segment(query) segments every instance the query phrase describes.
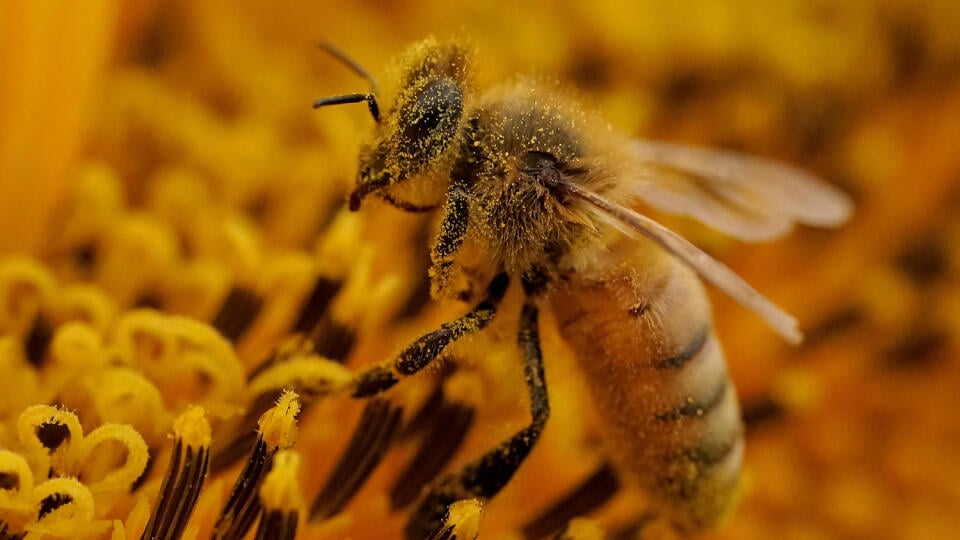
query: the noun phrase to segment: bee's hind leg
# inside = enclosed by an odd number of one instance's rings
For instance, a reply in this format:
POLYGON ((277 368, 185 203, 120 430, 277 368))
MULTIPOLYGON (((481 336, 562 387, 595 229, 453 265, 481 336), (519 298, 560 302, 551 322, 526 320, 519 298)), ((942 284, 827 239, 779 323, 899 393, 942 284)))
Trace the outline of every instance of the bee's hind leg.
POLYGON ((550 410, 544 374, 538 328, 538 309, 531 298, 528 291, 528 297, 520 317, 518 340, 523 359, 526 384, 531 398, 531 424, 455 474, 444 479, 434 485, 417 508, 406 528, 406 537, 411 540, 426 538, 443 523, 444 516, 449 505, 461 499, 477 498, 486 499, 494 496, 509 481, 536 443, 549 416, 550 410))

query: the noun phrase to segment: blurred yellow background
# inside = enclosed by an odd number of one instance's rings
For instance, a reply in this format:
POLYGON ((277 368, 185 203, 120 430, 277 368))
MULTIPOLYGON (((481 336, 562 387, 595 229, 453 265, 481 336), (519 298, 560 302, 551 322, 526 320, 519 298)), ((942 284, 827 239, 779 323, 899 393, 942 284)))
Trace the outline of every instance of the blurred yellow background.
MULTIPOLYGON (((800 230, 773 245, 741 245, 680 219, 670 225, 732 266, 753 285, 799 318, 808 340, 791 349, 732 301, 715 294, 715 318, 744 407, 748 430, 742 502, 724 529, 704 537, 738 539, 955 539, 960 524, 960 146, 960 3, 949 0, 613 2, 443 2, 438 0, 345 2, 145 1, 93 0, 81 3, 3 2, 0 13, 0 253, 28 253, 47 262, 64 282, 85 279, 61 263, 61 255, 103 233, 104 223, 83 230, 63 224, 84 201, 111 201, 90 214, 150 213, 179 235, 178 212, 230 212, 233 231, 256 238, 255 247, 219 246, 220 236, 199 243, 228 264, 235 282, 254 281, 271 253, 311 253, 324 216, 353 181, 357 148, 371 121, 361 105, 311 111, 313 98, 366 90, 364 81, 313 46, 319 38, 336 44, 375 74, 405 45, 429 34, 467 36, 477 47, 479 87, 528 71, 562 82, 618 129, 637 136, 741 150, 797 164, 841 187, 857 201, 855 218, 839 231, 800 230), (184 177, 201 180, 193 203, 165 196, 184 177), (112 177, 117 192, 95 195, 97 174, 112 177)), ((550 448, 551 441, 576 441, 582 423, 561 379, 551 392, 556 410, 546 439, 503 496, 508 503, 490 503, 480 538, 506 538, 588 470, 582 463, 551 476, 568 459, 580 459, 593 451, 550 448)), ((121 266, 92 278, 125 308, 146 290, 121 266)), ((374 319, 356 356, 387 354, 401 344, 372 331, 392 323, 374 319)), ((412 288, 421 277, 415 254, 393 254, 402 288, 412 288)), ((355 523, 385 517, 381 503, 359 501, 349 508, 355 523)), ((608 533, 628 526, 627 512, 619 508, 595 514, 608 533)), ((375 227, 419 226, 416 219, 390 215, 371 218, 375 227)), ((493 431, 463 448, 472 457, 498 440, 493 431)), ((431 316, 395 331, 409 337, 443 318, 431 316)), ((515 427, 524 423, 522 387, 505 403, 517 406, 515 427)), ((177 272, 175 253, 147 272, 177 272)), ((303 537, 336 537, 337 532, 305 530, 303 537)), ((376 482, 359 496, 375 499, 376 482)), ((357 538, 373 532, 347 526, 357 538)), ((323 481, 304 479, 308 492, 323 481)), ((558 368, 556 379, 576 376, 558 368)))

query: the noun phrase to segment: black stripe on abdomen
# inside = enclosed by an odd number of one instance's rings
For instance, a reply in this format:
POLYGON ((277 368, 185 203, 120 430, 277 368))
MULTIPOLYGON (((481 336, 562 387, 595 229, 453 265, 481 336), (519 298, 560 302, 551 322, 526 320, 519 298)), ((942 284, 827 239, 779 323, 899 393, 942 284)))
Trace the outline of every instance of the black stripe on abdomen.
POLYGON ((716 466, 725 461, 730 454, 742 443, 743 433, 742 429, 732 429, 727 435, 723 436, 723 440, 718 442, 702 441, 698 444, 687 448, 668 457, 671 461, 677 458, 682 458, 701 466, 708 467, 716 466))
POLYGON ((706 416, 710 412, 724 402, 728 390, 729 384, 725 376, 720 382, 711 392, 706 400, 700 401, 688 396, 685 403, 666 412, 658 413, 655 417, 658 421, 665 422, 669 422, 679 420, 685 418, 694 418, 706 416))
POLYGON ((687 346, 674 356, 654 362, 654 368, 662 370, 675 369, 679 369, 683 367, 697 356, 703 349, 710 337, 711 333, 711 329, 709 325, 705 325, 694 337, 687 345, 687 346))

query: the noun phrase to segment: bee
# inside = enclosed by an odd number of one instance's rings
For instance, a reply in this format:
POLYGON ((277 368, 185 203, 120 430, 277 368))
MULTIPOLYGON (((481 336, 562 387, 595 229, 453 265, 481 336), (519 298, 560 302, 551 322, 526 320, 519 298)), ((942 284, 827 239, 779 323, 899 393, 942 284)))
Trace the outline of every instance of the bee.
POLYGON ((454 340, 484 328, 496 314, 509 283, 519 281, 525 294, 517 334, 531 403, 531 424, 471 464, 436 483, 420 502, 406 531, 410 538, 424 537, 441 521, 447 506, 458 499, 493 497, 512 476, 537 441, 550 412, 539 340, 538 314, 541 309, 553 310, 561 333, 574 351, 604 423, 602 429, 618 473, 647 489, 663 514, 682 530, 697 530, 714 526, 729 512, 737 490, 745 440, 738 402, 713 325, 704 282, 710 283, 756 314, 791 344, 801 341, 796 320, 770 302, 724 265, 639 211, 648 208, 691 217, 722 232, 747 241, 769 240, 787 233, 795 222, 820 227, 838 227, 851 213, 851 203, 840 190, 794 167, 740 154, 630 138, 618 133, 552 86, 521 77, 480 92, 471 81, 472 48, 461 43, 428 39, 409 48, 393 66, 394 87, 380 95, 373 78, 336 49, 330 51, 371 82, 372 92, 320 98, 314 107, 366 101, 376 125, 360 152, 356 185, 349 198, 350 210, 358 210, 366 197, 377 197, 406 212, 439 211, 439 229, 432 244, 430 277, 433 297, 470 300, 474 309, 416 340, 393 359, 357 374, 348 389, 358 398, 374 396, 427 366, 454 340))

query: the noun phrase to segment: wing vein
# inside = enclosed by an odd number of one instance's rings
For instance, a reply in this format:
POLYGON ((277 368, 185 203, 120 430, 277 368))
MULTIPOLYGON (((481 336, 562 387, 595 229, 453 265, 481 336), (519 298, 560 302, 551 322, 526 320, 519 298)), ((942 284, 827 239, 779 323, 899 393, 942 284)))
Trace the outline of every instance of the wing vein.
POLYGON ((559 186, 567 193, 589 204, 600 211, 601 215, 611 218, 611 223, 629 234, 639 234, 654 242, 692 268, 701 278, 717 287, 743 306, 757 314, 774 330, 791 344, 797 344, 803 340, 796 319, 778 307, 757 291, 732 270, 675 233, 651 219, 630 209, 613 202, 581 186, 570 183, 563 183, 559 186))
POLYGON ((847 220, 852 210, 852 202, 841 190, 798 168, 767 159, 728 151, 720 151, 655 141, 633 140, 630 147, 644 181, 637 182, 631 193, 648 205, 668 213, 692 217, 718 230, 747 241, 765 241, 784 235, 797 223, 821 227, 835 227, 847 220))

